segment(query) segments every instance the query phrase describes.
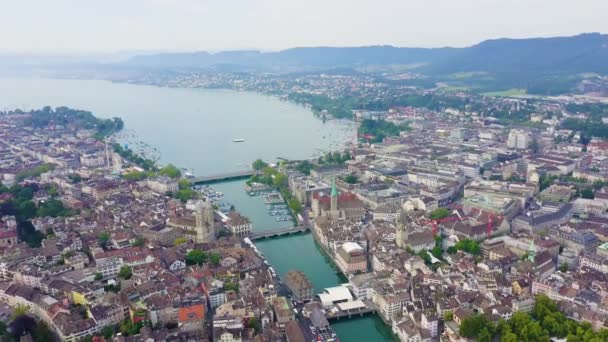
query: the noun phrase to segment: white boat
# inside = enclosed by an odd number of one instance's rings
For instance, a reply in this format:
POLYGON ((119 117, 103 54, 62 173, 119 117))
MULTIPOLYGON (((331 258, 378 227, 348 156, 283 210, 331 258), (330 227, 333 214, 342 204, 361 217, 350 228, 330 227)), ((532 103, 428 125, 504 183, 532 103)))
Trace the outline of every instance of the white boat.
POLYGON ((245 139, 239 138, 231 140, 236 143, 241 142, 245 142, 245 139))

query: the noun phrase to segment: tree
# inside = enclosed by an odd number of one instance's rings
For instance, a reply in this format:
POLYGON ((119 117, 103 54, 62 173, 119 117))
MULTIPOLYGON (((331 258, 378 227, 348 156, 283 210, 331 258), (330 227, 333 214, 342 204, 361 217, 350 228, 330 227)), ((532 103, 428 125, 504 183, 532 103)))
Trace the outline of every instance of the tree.
POLYGON ((594 193, 592 189, 590 188, 586 188, 581 191, 581 197, 587 199, 594 199, 594 193))
POLYGON ((44 342, 51 341, 55 340, 53 333, 51 332, 45 322, 41 321, 39 321, 32 335, 35 342, 44 342))
POLYGON ((346 183, 351 184, 356 184, 358 181, 358 177, 356 175, 352 174, 347 174, 343 179, 346 183))
POLYGON ((209 258, 212 265, 217 266, 219 265, 221 260, 221 256, 217 253, 214 252, 213 254, 212 252, 209 258))
POLYGON ((130 171, 132 172, 127 173, 122 176, 125 180, 132 181, 139 181, 144 179, 148 176, 147 175, 145 172, 135 171, 130 171))
POLYGON ((132 268, 127 265, 125 265, 121 267, 119 271, 118 276, 126 280, 130 279, 132 276, 132 268))
POLYGON ((187 242, 187 239, 184 237, 179 237, 177 238, 176 238, 174 242, 174 246, 178 246, 182 244, 187 242))
POLYGON ((488 329, 487 327, 484 327, 479 333, 476 340, 479 342, 491 342, 492 340, 492 335, 488 329))
POLYGON ((192 186, 191 182, 184 178, 183 178, 178 181, 178 188, 179 190, 183 190, 190 189, 192 186))
POLYGON ((110 340, 114 334, 115 330, 115 327, 113 326, 108 325, 108 326, 103 327, 101 331, 101 335, 107 340, 110 340))
POLYGON ((260 171, 264 169, 264 168, 268 166, 269 165, 262 160, 260 159, 256 159, 252 164, 252 168, 257 171, 260 171))
POLYGON ((444 315, 444 320, 447 321, 452 321, 453 319, 453 312, 451 311, 446 311, 444 315))
POLYGON ((301 205, 299 201, 295 198, 291 198, 288 202, 288 205, 291 210, 294 214, 299 214, 301 211, 301 205))
POLYGON ((181 172, 177 167, 172 164, 168 164, 159 171, 160 174, 163 175, 167 176, 171 178, 178 178, 181 176, 181 172))
POLYGON ((99 281, 103 279, 103 274, 99 272, 96 272, 95 275, 95 281, 99 281))
POLYGON ((450 213, 449 209, 445 208, 438 208, 431 212, 430 217, 433 220, 439 220, 449 216, 451 214, 450 213))
POLYGON ((274 175, 273 184, 274 186, 280 189, 281 189, 287 185, 287 177, 285 174, 281 173, 277 173, 274 175))
POLYGON ((491 336, 493 335, 495 328, 490 321, 487 320, 482 314, 477 314, 464 319, 460 325, 459 334, 465 337, 476 337, 484 330, 491 336))
POLYGON ((10 317, 10 320, 15 320, 17 317, 25 315, 29 310, 30 309, 26 306, 22 305, 17 305, 17 307, 15 307, 10 317))
POLYGON ((568 264, 564 262, 560 267, 559 270, 564 273, 566 273, 567 272, 569 268, 568 264))
POLYGON ((303 160, 305 161, 298 162, 295 168, 298 171, 306 175, 310 175, 311 170, 313 169, 313 165, 307 160, 303 160))
POLYGON ((187 265, 199 265, 199 266, 205 263, 207 259, 207 255, 204 251, 200 250, 191 250, 186 256, 185 260, 187 265))
POLYGON ((224 283, 224 289, 227 291, 233 291, 238 292, 239 287, 238 283, 234 283, 230 281, 228 281, 224 283))
POLYGON ((144 239, 141 237, 137 237, 133 243, 132 244, 133 247, 143 247, 145 243, 144 239))
POLYGON ((106 249, 107 247, 107 245, 110 239, 110 234, 107 232, 102 232, 102 233, 98 235, 98 241, 101 248, 106 249))
POLYGON ((250 329, 254 329, 255 333, 259 333, 261 330, 261 326, 257 319, 255 317, 251 317, 247 322, 247 327, 250 329))
POLYGON ((474 240, 470 239, 463 239, 456 244, 455 247, 458 250, 462 250, 469 253, 474 255, 478 255, 481 253, 481 249, 478 242, 474 240))

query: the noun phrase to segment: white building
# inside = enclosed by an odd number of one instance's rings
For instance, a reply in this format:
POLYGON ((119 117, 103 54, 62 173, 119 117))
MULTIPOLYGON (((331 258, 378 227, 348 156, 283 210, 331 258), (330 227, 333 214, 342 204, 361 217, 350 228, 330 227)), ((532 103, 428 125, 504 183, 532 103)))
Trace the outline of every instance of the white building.
POLYGON ((526 131, 518 129, 512 129, 509 133, 507 143, 507 147, 514 149, 527 149, 530 143, 530 139, 529 135, 526 131))

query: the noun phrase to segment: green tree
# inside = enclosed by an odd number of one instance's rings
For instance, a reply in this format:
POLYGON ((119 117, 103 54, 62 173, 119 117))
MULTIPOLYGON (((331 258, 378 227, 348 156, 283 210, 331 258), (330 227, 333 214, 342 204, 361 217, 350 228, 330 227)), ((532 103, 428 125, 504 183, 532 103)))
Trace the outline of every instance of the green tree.
POLYGON ((55 340, 53 333, 49 330, 48 326, 44 322, 40 321, 41 322, 38 322, 36 327, 32 335, 35 342, 46 342, 55 340))
POLYGON ((176 238, 174 242, 174 246, 178 246, 182 244, 187 242, 187 239, 184 237, 179 237, 177 238, 176 238))
POLYGON ((297 163, 295 169, 300 172, 306 175, 310 175, 310 173, 313 168, 313 164, 307 160, 305 160, 297 163))
POLYGON ((167 176, 171 178, 177 178, 181 177, 181 173, 179 169, 175 166, 173 164, 169 164, 159 170, 159 174, 167 176))
POLYGON ((143 238, 138 236, 132 244, 133 247, 143 247, 145 244, 145 242, 143 238))
POLYGON ((273 184, 274 186, 280 189, 286 187, 287 185, 287 177, 285 174, 281 173, 277 173, 274 175, 273 184))
POLYGON ((351 184, 356 184, 358 181, 358 177, 356 175, 352 174, 349 174, 345 176, 344 175, 343 179, 346 183, 351 184))
POLYGON ((559 270, 564 273, 566 273, 567 272, 569 268, 568 264, 564 262, 560 267, 559 270))
POLYGON ((477 314, 464 319, 461 324, 459 330, 459 335, 466 337, 477 337, 484 329, 491 336, 493 335, 495 328, 490 321, 487 320, 482 314, 477 314))
POLYGON ((217 266, 219 265, 221 260, 221 256, 217 253, 213 252, 215 253, 211 253, 209 259, 210 261, 213 266, 217 266))
POLYGON ((256 159, 252 164, 252 168, 257 171, 260 171, 264 169, 264 168, 268 166, 269 165, 262 160, 260 159, 256 159))
POLYGON ((129 181, 140 181, 147 178, 147 173, 138 171, 132 171, 123 175, 122 178, 129 181))
POLYGON ((178 181, 178 189, 181 190, 191 189, 192 185, 191 182, 184 178, 178 181))
POLYGON ((99 272, 96 272, 95 275, 95 281, 99 281, 103 279, 103 274, 99 272))
POLYGON ((430 217, 433 220, 437 220, 442 219, 449 216, 451 214, 450 213, 449 209, 445 208, 438 208, 431 212, 430 217))
POLYGON ((106 249, 109 241, 110 239, 110 234, 107 232, 103 232, 98 235, 98 242, 101 248, 106 249))
POLYGON ((101 335, 107 340, 111 340, 111 339, 115 332, 115 327, 113 326, 108 325, 108 326, 103 327, 101 331, 101 335))
POLYGON ((199 265, 199 266, 203 264, 207 261, 207 255, 204 251, 200 250, 192 250, 186 255, 185 260, 187 265, 199 265))
POLYGON ((447 321, 452 321, 453 319, 453 312, 451 311, 446 311, 444 315, 444 320, 447 321))
POLYGON ((133 275, 131 267, 125 265, 121 267, 119 271, 118 276, 126 280, 130 279, 132 276, 133 275))
POLYGON ((11 321, 16 319, 15 318, 19 317, 28 313, 29 309, 27 306, 21 305, 17 305, 17 308, 16 306, 11 314, 10 319, 11 321))
POLYGON ((295 198, 291 198, 288 202, 288 205, 292 212, 297 215, 298 214, 301 212, 301 205, 299 201, 295 198))
POLYGON ((590 188, 586 188, 581 191, 581 197, 587 199, 594 199, 594 193, 592 189, 590 188))

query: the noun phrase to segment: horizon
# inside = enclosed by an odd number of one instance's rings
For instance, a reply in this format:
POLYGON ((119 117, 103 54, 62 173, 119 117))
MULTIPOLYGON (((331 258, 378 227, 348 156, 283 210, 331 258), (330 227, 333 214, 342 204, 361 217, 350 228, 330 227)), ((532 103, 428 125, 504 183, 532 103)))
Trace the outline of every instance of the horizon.
POLYGON ((167 54, 171 54, 206 53, 210 55, 229 52, 242 52, 273 53, 295 49, 309 49, 332 48, 340 49, 357 48, 366 48, 383 47, 413 49, 458 49, 469 48, 488 41, 509 40, 544 39, 561 38, 567 38, 585 35, 601 35, 608 36, 608 32, 596 32, 581 32, 570 35, 550 36, 540 36, 520 37, 516 38, 510 37, 498 37, 485 39, 469 45, 463 46, 452 46, 448 45, 442 46, 403 46, 387 44, 351 45, 337 45, 331 46, 325 45, 293 46, 279 49, 245 48, 239 48, 219 50, 206 50, 202 49, 196 50, 175 50, 157 49, 141 50, 137 49, 133 50, 105 51, 75 51, 57 52, 35 51, 9 51, 0 49, 0 55, 9 56, 55 57, 94 57, 124 55, 129 55, 133 56, 140 55, 167 54))
POLYGON ((51 2, 25 0, 0 4, 0 28, 9 34, 0 35, 0 53, 50 55, 75 55, 170 52, 259 50, 266 52, 279 51, 297 47, 352 47, 385 45, 422 48, 465 47, 487 40, 506 38, 514 39, 571 36, 587 32, 608 33, 608 24, 602 16, 608 11, 608 3, 601 0, 590 0, 574 5, 568 0, 515 0, 504 2, 481 0, 437 0, 423 3, 397 0, 374 2, 367 0, 335 0, 328 4, 321 0, 310 0, 306 2, 287 2, 280 0, 234 0, 229 2, 216 0, 134 0, 127 2, 112 0, 82 4, 74 0, 58 0, 51 2))

